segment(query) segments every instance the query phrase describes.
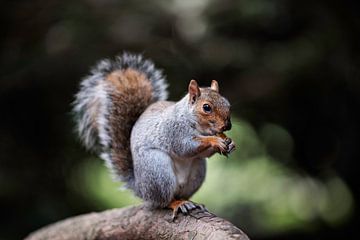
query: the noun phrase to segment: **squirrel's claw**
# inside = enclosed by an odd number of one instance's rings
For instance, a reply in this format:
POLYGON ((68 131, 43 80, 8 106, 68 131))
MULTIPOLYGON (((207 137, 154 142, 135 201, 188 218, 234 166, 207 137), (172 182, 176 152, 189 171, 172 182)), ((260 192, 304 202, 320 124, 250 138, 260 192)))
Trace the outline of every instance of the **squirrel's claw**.
POLYGON ((208 212, 208 211, 204 204, 197 204, 197 206, 200 210, 204 212, 208 212))
POLYGON ((225 142, 227 146, 226 156, 231 153, 235 150, 235 145, 231 138, 226 137, 225 142))
POLYGON ((227 154, 228 154, 232 153, 235 149, 235 145, 233 141, 230 139, 230 143, 228 145, 228 149, 227 154))
POLYGON ((197 207, 193 202, 189 201, 188 201, 185 203, 184 204, 189 211, 190 211, 197 208, 197 207))
POLYGON ((225 141, 226 145, 228 145, 228 146, 232 143, 232 139, 230 138, 226 138, 225 141))
POLYGON ((221 139, 220 140, 217 147, 218 148, 218 152, 222 155, 226 155, 226 154, 228 151, 228 145, 227 145, 225 140, 221 139))
POLYGON ((221 139, 218 145, 218 153, 227 157, 228 157, 229 154, 235 150, 235 145, 232 139, 228 137, 223 133, 220 133, 216 135, 221 139))
POLYGON ((175 209, 174 209, 172 213, 171 221, 174 221, 178 213, 178 210, 179 208, 175 209))
POLYGON ((186 215, 188 214, 188 210, 185 205, 185 204, 181 205, 179 207, 182 213, 186 215))
POLYGON ((170 203, 169 208, 173 210, 172 213, 172 221, 174 221, 176 217, 180 210, 184 215, 188 215, 190 212, 191 211, 195 209, 199 209, 202 211, 206 212, 207 210, 203 204, 199 204, 186 200, 174 200, 170 203))

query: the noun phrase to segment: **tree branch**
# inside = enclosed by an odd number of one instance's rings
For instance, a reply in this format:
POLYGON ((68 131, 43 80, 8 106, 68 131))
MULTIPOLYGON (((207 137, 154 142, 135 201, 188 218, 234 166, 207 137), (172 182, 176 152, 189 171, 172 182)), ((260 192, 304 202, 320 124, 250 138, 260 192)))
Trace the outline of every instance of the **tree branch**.
POLYGON ((63 220, 45 227, 29 235, 25 240, 36 240, 51 239, 55 240, 76 239, 96 240, 111 239, 192 239, 232 239, 249 240, 246 234, 229 222, 210 213, 204 213, 196 210, 191 212, 187 217, 180 213, 174 222, 171 221, 171 211, 166 209, 156 210, 148 210, 142 206, 126 208, 109 210, 98 213, 92 213, 78 216, 63 220))

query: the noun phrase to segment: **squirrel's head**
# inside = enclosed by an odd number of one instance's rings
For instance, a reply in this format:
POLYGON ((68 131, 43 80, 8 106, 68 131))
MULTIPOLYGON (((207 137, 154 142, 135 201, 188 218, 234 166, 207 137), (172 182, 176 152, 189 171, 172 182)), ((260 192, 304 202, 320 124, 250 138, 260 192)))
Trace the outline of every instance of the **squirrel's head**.
POLYGON ((197 130, 201 132, 201 134, 208 135, 214 135, 231 129, 230 112, 230 104, 227 99, 220 95, 219 90, 218 82, 216 80, 212 80, 211 87, 204 88, 200 88, 195 80, 191 80, 188 89, 189 103, 194 110, 195 117, 197 118, 196 125, 197 130))

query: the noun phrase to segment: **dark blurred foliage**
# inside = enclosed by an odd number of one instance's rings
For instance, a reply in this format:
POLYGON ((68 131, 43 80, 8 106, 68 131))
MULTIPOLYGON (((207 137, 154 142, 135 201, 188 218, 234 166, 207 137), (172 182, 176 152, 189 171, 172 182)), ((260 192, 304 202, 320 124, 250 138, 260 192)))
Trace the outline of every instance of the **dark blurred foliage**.
MULTIPOLYGON (((46 224, 74 215, 102 209, 93 204, 92 200, 70 188, 68 183, 73 177, 73 173, 89 156, 79 144, 73 131, 71 104, 81 78, 87 74, 89 67, 101 58, 111 57, 124 50, 143 53, 165 71, 170 83, 171 99, 177 99, 185 93, 188 81, 193 78, 206 86, 212 78, 219 80, 222 93, 232 102, 234 113, 250 123, 257 130, 266 123, 274 123, 286 129, 294 140, 294 151, 290 160, 276 159, 294 170, 320 180, 335 172, 348 185, 354 199, 353 212, 344 223, 334 226, 320 223, 313 231, 290 231, 268 236, 254 234, 253 239, 347 239, 354 238, 360 223, 358 206, 360 194, 358 179, 360 103, 360 3, 356 1, 225 0, 121 1, 109 0, 53 1, 35 0, 31 1, 3 1, 1 5, 0 106, 2 113, 0 119, 0 203, 2 216, 0 222, 0 239, 18 239, 46 224)), ((240 212, 237 217, 248 216, 240 212)))

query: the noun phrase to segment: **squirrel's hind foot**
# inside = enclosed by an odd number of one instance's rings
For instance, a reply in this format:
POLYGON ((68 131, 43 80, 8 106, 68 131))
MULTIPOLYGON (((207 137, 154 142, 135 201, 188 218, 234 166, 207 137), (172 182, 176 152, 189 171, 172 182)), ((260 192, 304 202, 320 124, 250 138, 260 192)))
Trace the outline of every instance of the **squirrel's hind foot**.
POLYGON ((180 211, 185 215, 187 215, 193 210, 198 209, 203 212, 207 212, 207 210, 203 204, 194 203, 194 202, 187 200, 173 200, 169 205, 168 207, 173 210, 172 217, 172 221, 174 221, 177 215, 180 211))

